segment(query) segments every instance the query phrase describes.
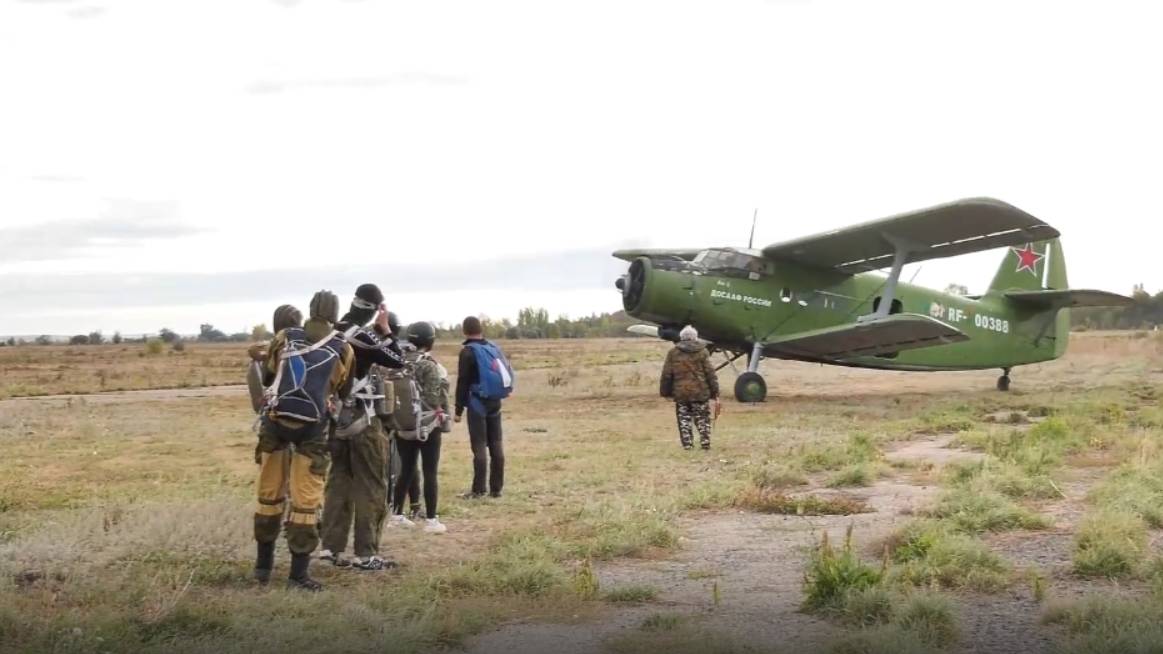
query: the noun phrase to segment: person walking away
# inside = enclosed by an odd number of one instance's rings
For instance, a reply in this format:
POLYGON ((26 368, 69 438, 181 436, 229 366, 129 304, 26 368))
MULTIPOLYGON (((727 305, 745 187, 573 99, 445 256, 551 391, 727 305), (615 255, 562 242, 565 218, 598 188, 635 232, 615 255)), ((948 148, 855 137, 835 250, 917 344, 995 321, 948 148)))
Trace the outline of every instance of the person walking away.
POLYGON ((712 409, 709 403, 714 402, 717 411, 719 400, 719 387, 716 373, 705 345, 698 338, 698 331, 689 325, 681 330, 679 343, 669 351, 662 372, 660 383, 660 395, 674 400, 681 446, 687 450, 693 449, 693 432, 696 428, 700 436, 700 445, 703 450, 710 450, 712 409))
POLYGON ((458 360, 458 374, 455 398, 455 421, 459 423, 466 409, 468 413, 468 427, 473 457, 473 478, 471 490, 465 494, 466 499, 483 497, 486 492, 486 471, 487 467, 487 492, 494 498, 500 498, 503 492, 505 463, 502 441, 502 401, 512 392, 514 380, 512 368, 498 347, 484 338, 482 322, 476 317, 471 315, 463 320, 462 330, 466 338, 458 360))
POLYGON ((407 339, 414 349, 406 355, 411 367, 411 375, 401 377, 394 382, 398 401, 395 415, 397 446, 401 458, 400 475, 395 485, 393 512, 388 525, 414 526, 413 522, 403 515, 406 491, 416 479, 418 457, 422 460, 424 505, 426 519, 423 530, 428 533, 444 533, 448 529, 438 519, 438 469, 442 434, 450 429, 448 372, 430 355, 436 339, 436 330, 429 322, 412 323, 407 330, 407 339))
POLYGON ((310 555, 318 545, 319 537, 316 524, 329 464, 327 429, 336 404, 334 399, 347 386, 354 363, 353 350, 332 327, 338 312, 338 298, 328 291, 319 291, 311 300, 308 320, 303 328, 291 327, 284 329, 272 340, 264 366, 269 397, 260 418, 258 456, 257 507, 254 519, 254 532, 257 548, 254 576, 262 584, 269 582, 273 567, 275 546, 286 509, 286 495, 290 494, 290 511, 286 520, 286 539, 292 556, 288 587, 312 591, 319 591, 323 586, 309 577, 310 555))
MULTIPOLYGON (((322 548, 318 557, 340 567, 352 566, 359 570, 374 571, 397 567, 396 563, 379 556, 380 537, 388 509, 387 481, 388 443, 381 417, 376 410, 377 401, 383 399, 382 382, 373 372, 373 367, 400 368, 406 363, 391 331, 382 293, 375 284, 363 284, 357 288, 350 309, 335 326, 353 349, 355 358, 350 395, 339 415, 329 441, 332 467, 327 483, 322 522, 322 548), (354 559, 350 560, 343 556, 351 531, 354 559), (375 320, 371 327, 364 326, 375 320)), ((385 406, 380 414, 389 412, 385 406)))

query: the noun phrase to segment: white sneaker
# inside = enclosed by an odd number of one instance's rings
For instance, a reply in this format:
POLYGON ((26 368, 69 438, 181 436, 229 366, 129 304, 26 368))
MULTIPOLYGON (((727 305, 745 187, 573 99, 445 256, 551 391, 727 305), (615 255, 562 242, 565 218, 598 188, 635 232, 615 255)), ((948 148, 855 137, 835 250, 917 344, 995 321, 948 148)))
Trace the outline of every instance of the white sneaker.
POLYGON ((388 524, 389 527, 403 527, 412 528, 416 526, 415 523, 403 515, 396 515, 394 514, 390 516, 388 524))
POLYGON ((423 529, 424 533, 441 534, 446 532, 447 528, 444 524, 440 522, 438 517, 431 519, 426 519, 423 529))

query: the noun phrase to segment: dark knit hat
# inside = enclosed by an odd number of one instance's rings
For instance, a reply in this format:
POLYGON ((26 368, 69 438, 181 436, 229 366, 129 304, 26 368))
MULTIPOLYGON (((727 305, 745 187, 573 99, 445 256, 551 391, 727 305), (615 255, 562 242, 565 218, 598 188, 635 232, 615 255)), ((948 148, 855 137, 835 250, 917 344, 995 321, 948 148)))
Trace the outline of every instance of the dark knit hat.
POLYGON ((384 297, 380 289, 374 284, 366 283, 361 285, 356 289, 355 294, 352 304, 352 309, 375 310, 384 301, 384 297))

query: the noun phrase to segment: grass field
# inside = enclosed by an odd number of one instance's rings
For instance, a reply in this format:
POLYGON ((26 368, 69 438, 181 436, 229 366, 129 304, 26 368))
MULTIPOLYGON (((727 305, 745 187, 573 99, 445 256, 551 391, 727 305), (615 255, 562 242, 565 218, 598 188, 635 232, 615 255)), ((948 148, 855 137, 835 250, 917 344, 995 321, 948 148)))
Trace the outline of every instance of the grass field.
MULTIPOLYGON (((395 651, 720 652, 1153 651, 1163 637, 1157 618, 1163 608, 1163 561, 1158 554, 1163 516, 1163 341, 1146 334, 1083 334, 1062 361, 1016 370, 1011 394, 992 391, 996 372, 904 375, 765 361, 772 398, 760 406, 725 405, 710 454, 679 449, 670 405, 657 398, 657 372, 667 344, 647 340, 523 341, 504 343, 518 371, 519 393, 506 404, 507 489, 504 499, 469 502, 456 497, 469 485, 469 452, 463 427, 446 438, 442 462, 442 518, 451 531, 440 537, 388 530, 383 542, 402 570, 372 575, 314 567, 329 590, 315 597, 250 583, 254 432, 245 394, 234 389, 5 400, 0 410, 0 651, 395 651)), ((149 353, 140 345, 0 348, 3 393, 8 397, 239 383, 245 361, 242 346, 190 346, 183 352, 149 353)), ((436 355, 453 369, 456 345, 448 343, 436 355)), ((277 575, 285 575, 286 551, 280 547, 277 575)))

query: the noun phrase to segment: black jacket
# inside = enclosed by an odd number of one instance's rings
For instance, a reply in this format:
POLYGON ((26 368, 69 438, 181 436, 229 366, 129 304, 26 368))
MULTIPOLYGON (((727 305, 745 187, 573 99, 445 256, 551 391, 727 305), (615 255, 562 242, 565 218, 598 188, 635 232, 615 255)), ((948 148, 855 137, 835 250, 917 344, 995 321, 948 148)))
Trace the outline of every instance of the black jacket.
MULTIPOLYGON (((395 369, 404 367, 405 359, 396 339, 390 335, 382 335, 373 327, 361 327, 346 339, 353 349, 355 356, 355 365, 352 378, 359 379, 366 376, 374 364, 395 369)), ((335 329, 344 334, 355 325, 343 322, 335 323, 335 329)))

